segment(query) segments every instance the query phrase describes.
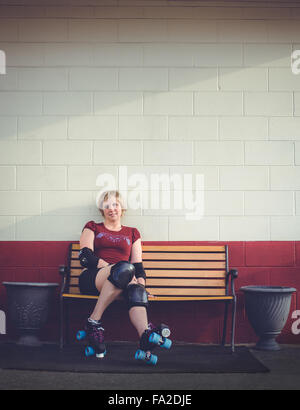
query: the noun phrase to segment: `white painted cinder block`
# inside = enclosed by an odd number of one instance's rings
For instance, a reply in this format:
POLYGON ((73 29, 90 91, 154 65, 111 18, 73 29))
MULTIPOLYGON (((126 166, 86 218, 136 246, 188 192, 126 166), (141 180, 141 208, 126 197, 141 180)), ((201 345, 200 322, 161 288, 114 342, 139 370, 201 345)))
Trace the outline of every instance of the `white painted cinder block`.
POLYGON ((17 238, 15 237, 16 221, 15 223, 16 217, 14 216, 0 216, 0 240, 5 241, 14 240, 17 238))
POLYGON ((19 68, 18 73, 18 86, 19 90, 28 91, 63 91, 68 89, 68 71, 63 68, 25 68, 23 69, 19 68))
POLYGON ((91 116, 70 116, 68 119, 68 135, 69 139, 80 140, 113 140, 117 138, 118 120, 117 116, 91 116))
POLYGON ((259 192, 255 191, 249 191, 245 193, 245 215, 293 215, 294 211, 294 192, 276 191, 268 191, 270 192, 262 191, 259 192))
POLYGON ((156 142, 144 141, 144 165, 192 165, 192 142, 156 142))
POLYGON ((0 111, 2 115, 13 115, 11 116, 20 115, 42 115, 42 92, 14 92, 4 91, 0 93, 0 111))
POLYGON ((245 66, 266 67, 290 67, 291 63, 291 44, 274 44, 244 44, 244 62, 245 66))
POLYGON ((37 39, 41 42, 60 42, 67 41, 68 37, 68 19, 21 19, 18 26, 19 28, 19 37, 22 41, 29 42, 33 42, 37 41, 37 39))
POLYGON ((43 164, 48 165, 91 165, 92 161, 92 143, 87 141, 84 142, 80 141, 47 141, 43 143, 43 164))
POLYGON ((125 141, 111 142, 104 141, 100 142, 95 142, 94 146, 93 157, 93 164, 106 165, 137 165, 142 163, 142 143, 139 141, 125 141))
POLYGON ((0 141, 0 165, 40 165, 42 158, 41 150, 41 146, 40 142, 34 142, 28 141, 24 142, 14 141, 0 141))
POLYGON ((98 92, 94 93, 94 114, 97 115, 137 115, 141 115, 143 108, 143 97, 141 92, 129 92, 125 91, 123 92, 98 92))
MULTIPOLYGON (((67 190, 78 190, 83 191, 87 190, 89 191, 96 190, 100 190, 97 185, 97 181, 98 177, 102 175, 104 180, 105 175, 110 176, 117 181, 118 175, 118 166, 83 166, 68 166, 68 173, 67 190)), ((105 189, 105 187, 102 188, 105 189)))
POLYGON ((119 71, 119 89, 126 91, 168 91, 168 70, 165 68, 121 68, 119 71))
MULTIPOLYGON (((271 140, 300 140, 300 117, 271 117, 269 120, 269 136, 271 140)), ((299 81, 300 83, 300 78, 299 81)))
POLYGON ((269 216, 225 216, 220 218, 220 234, 219 239, 222 240, 242 241, 263 240, 270 240, 269 216))
POLYGON ((145 92, 144 95, 144 114, 149 115, 193 115, 193 92, 167 92, 157 93, 145 92))
POLYGON ((236 190, 240 191, 255 190, 269 190, 269 171, 268 167, 264 166, 221 166, 220 169, 220 190, 236 190))
POLYGON ((1 215, 5 216, 28 215, 39 215, 41 211, 41 207, 40 192, 36 192, 24 191, 21 192, 17 191, 0 191, 0 211, 1 215))
POLYGON ((31 191, 38 191, 67 190, 67 169, 63 166, 18 166, 16 172, 16 184, 18 190, 31 191))
POLYGON ((277 2, 249 7, 245 4, 201 5, 197 2, 109 1, 92 1, 88 6, 74 0, 63 6, 41 4, 33 6, 0 6, 0 49, 6 55, 6 74, 0 77, 0 240, 77 240, 87 219, 102 220, 94 204, 97 194, 109 185, 98 184, 106 178, 118 185, 126 167, 128 190, 134 190, 139 177, 144 178, 145 192, 166 193, 168 186, 173 194, 181 190, 202 195, 204 202, 203 216, 197 220, 186 220, 185 209, 146 209, 128 210, 122 224, 139 227, 143 240, 252 240, 300 240, 300 76, 291 71, 291 51, 300 49, 300 6, 284 7, 277 2), (158 189, 150 186, 153 175, 161 177, 161 184, 158 189), (186 178, 193 186, 175 185, 186 178), (196 177, 201 177, 204 184, 196 184, 196 177))
POLYGON ((268 118, 260 117, 226 117, 220 118, 219 125, 219 130, 220 139, 227 140, 266 140, 268 137, 268 118))
POLYGON ((19 140, 46 140, 63 140, 67 139, 68 134, 67 125, 67 117, 63 116, 23 116, 18 118, 18 136, 19 140))
POLYGON ((92 113, 92 94, 88 92, 57 92, 55 93, 45 92, 43 96, 43 113, 46 115, 87 115, 92 113))
POLYGON ((195 95, 195 114, 198 115, 234 116, 243 114, 242 93, 240 92, 196 92, 195 95))
POLYGON ((168 138, 168 116, 118 116, 118 127, 119 139, 130 140, 164 140, 168 138))
POLYGON ((195 142, 195 146, 194 155, 195 164, 212 165, 244 165, 244 146, 242 142, 238 141, 220 141, 218 142, 210 141, 208 142, 195 142))
POLYGON ((180 241, 183 240, 219 240, 219 218, 214 216, 210 216, 204 217, 199 220, 195 220, 189 221, 183 216, 174 217, 169 217, 169 236, 174 240, 180 241))
POLYGON ((245 115, 266 116, 291 116, 293 113, 293 96, 291 92, 245 92, 245 115))
POLYGON ((245 142, 245 161, 246 165, 265 165, 263 166, 272 165, 294 165, 294 142, 284 142, 280 141, 264 142, 258 141, 260 142, 245 142))
POLYGON ((286 191, 300 190, 300 166, 270 166, 270 188, 273 190, 288 190, 286 191))
POLYGON ((249 67, 240 69, 232 68, 220 68, 220 75, 219 79, 220 89, 224 91, 237 91, 241 90, 246 91, 266 91, 268 86, 268 70, 265 68, 260 68, 249 67))
POLYGON ((195 117, 191 116, 187 117, 183 117, 169 116, 169 138, 173 140, 187 140, 191 141, 196 140, 218 140, 218 119, 210 117, 195 117))
POLYGON ((0 120, 0 141, 7 140, 12 140, 17 139, 17 123, 18 121, 17 117, 11 116, 6 117, 1 115, 0 120))
POLYGON ((7 190, 7 191, 16 189, 16 167, 12 166, 1 166, 0 169, 0 190, 7 190))
POLYGON ((271 240, 278 240, 275 238, 281 238, 281 240, 298 240, 300 233, 300 216, 282 216, 284 217, 276 216, 271 217, 271 240))
POLYGON ((41 200, 41 215, 85 215, 94 215, 96 211, 95 204, 93 200, 93 192, 69 191, 52 191, 50 192, 43 192, 41 200))
POLYGON ((117 90, 118 86, 118 71, 119 70, 115 69, 87 67, 84 68, 74 67, 69 70, 69 86, 70 90, 77 91, 84 91, 107 90, 117 90))

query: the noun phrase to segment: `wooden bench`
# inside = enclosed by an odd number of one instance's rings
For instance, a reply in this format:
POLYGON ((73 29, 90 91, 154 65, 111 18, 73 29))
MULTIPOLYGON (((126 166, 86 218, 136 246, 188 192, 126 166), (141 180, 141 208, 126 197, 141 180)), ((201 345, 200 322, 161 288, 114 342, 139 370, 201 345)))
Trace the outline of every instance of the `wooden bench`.
MULTIPOLYGON (((149 296, 149 302, 188 301, 222 301, 225 305, 222 345, 225 345, 229 304, 232 304, 231 348, 234 353, 235 340, 236 299, 234 281, 238 275, 237 269, 229 270, 227 246, 210 245, 206 246, 143 245, 143 263, 147 276, 146 289, 153 296, 149 296)), ((69 249, 68 266, 60 266, 60 272, 63 276, 63 280, 61 292, 61 324, 60 347, 64 346, 66 333, 67 341, 69 333, 68 301, 82 299, 95 299, 99 297, 80 294, 78 278, 83 269, 80 264, 78 257, 80 247, 78 243, 72 243, 69 249)))

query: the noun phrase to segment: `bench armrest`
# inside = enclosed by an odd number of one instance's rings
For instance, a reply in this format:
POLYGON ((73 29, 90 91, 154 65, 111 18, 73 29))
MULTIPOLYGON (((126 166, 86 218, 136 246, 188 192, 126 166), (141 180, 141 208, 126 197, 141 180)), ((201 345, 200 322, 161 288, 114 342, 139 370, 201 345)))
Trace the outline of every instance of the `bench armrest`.
POLYGON ((239 278, 238 277, 238 270, 234 269, 233 269, 228 272, 228 278, 230 275, 231 281, 231 292, 232 296, 236 297, 235 290, 235 279, 239 278))
POLYGON ((59 273, 63 276, 67 276, 69 272, 68 268, 66 268, 68 267, 64 265, 60 265, 59 268, 59 273))
POLYGON ((68 267, 64 265, 60 265, 59 268, 59 274, 63 277, 61 289, 60 293, 62 297, 62 295, 64 292, 67 286, 69 274, 69 269, 68 267))
POLYGON ((229 275, 231 275, 232 279, 236 279, 238 276, 238 270, 234 269, 233 269, 229 271, 229 275))

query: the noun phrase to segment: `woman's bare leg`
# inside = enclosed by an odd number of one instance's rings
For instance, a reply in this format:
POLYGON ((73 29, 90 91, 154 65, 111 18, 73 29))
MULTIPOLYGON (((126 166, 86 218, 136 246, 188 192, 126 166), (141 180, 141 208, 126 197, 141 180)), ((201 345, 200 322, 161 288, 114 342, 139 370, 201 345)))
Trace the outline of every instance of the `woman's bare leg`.
POLYGON ((129 311, 129 315, 131 322, 136 329, 138 334, 140 338, 144 332, 148 327, 148 322, 147 311, 145 307, 139 306, 134 306, 136 307, 132 307, 129 311))
MULTIPOLYGON (((96 286, 99 292, 101 297, 99 297, 92 313, 90 316, 90 319, 100 321, 104 312, 111 303, 119 296, 120 296, 123 291, 124 290, 116 288, 110 281, 106 280, 110 274, 111 266, 101 268, 96 278, 96 286)), ((136 306, 131 308, 129 312, 129 315, 131 322, 136 329, 140 337, 147 328, 148 324, 147 312, 145 307, 136 306)), ((135 277, 130 284, 137 283, 135 277)))
POLYGON ((97 321, 101 320, 103 314, 106 309, 124 290, 116 288, 110 281, 106 280, 110 274, 111 266, 108 266, 101 269, 98 274, 96 278, 96 286, 99 292, 101 297, 99 297, 92 313, 89 318, 97 321))

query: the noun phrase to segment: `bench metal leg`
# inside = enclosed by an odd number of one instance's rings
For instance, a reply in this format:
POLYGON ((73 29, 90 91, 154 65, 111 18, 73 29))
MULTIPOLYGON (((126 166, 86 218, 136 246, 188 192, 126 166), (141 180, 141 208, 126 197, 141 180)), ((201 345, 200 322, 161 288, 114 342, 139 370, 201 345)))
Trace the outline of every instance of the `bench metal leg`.
POLYGON ((235 296, 232 303, 232 323, 231 340, 231 345, 232 353, 234 353, 235 349, 235 336, 236 312, 236 296, 235 296))
POLYGON ((65 339, 66 345, 68 345, 70 341, 69 338, 70 321, 69 320, 69 300, 66 300, 65 303, 65 313, 64 317, 65 323, 65 339))
POLYGON ((64 346, 69 343, 69 310, 68 301, 62 298, 61 300, 60 309, 60 347, 62 350, 64 346))
POLYGON ((224 347, 226 343, 227 324, 228 314, 228 303, 226 300, 225 305, 224 322, 223 327, 222 344, 224 347))
POLYGON ((60 349, 63 349, 64 345, 64 306, 64 302, 63 298, 61 298, 60 303, 60 349))

